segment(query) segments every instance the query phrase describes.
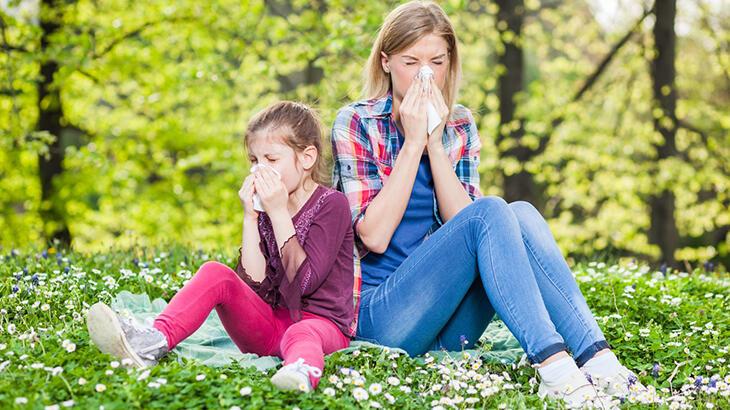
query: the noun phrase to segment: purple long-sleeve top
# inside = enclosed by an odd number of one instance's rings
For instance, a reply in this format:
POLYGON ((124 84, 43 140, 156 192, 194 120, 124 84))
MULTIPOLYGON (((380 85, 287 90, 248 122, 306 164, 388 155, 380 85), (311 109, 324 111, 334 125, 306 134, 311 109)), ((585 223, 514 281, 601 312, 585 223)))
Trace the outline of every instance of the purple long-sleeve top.
POLYGON ((351 336, 351 325, 354 319, 353 292, 353 244, 354 239, 348 202, 344 194, 331 188, 320 185, 292 219, 296 231, 279 250, 270 218, 264 213, 259 214, 258 227, 260 238, 259 247, 266 260, 266 276, 261 282, 256 282, 246 272, 242 264, 240 248, 236 272, 260 297, 274 308, 281 307, 289 309, 293 320, 301 320, 301 310, 332 320, 345 335, 351 336))

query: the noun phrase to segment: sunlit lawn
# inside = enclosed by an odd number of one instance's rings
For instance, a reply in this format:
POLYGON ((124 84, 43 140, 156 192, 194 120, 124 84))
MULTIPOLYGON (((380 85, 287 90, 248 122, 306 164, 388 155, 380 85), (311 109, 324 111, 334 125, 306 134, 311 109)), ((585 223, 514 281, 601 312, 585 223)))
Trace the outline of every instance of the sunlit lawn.
MULTIPOLYGON (((306 395, 278 392, 269 382, 269 375, 237 364, 213 369, 189 360, 178 363, 174 354, 150 370, 129 369, 90 345, 84 320, 87 307, 99 300, 109 303, 118 292, 126 290, 168 300, 205 260, 215 259, 234 266, 233 252, 210 254, 178 247, 92 254, 26 250, 0 250, 0 408, 57 408, 68 407, 109 409, 134 407, 155 408, 339 408, 344 407, 443 408, 558 408, 559 402, 543 403, 533 394, 537 388, 535 370, 528 366, 487 365, 477 358, 456 354, 442 361, 426 358, 425 364, 386 350, 366 349, 350 353, 338 353, 329 358, 318 392, 306 395)), ((727 362, 730 345, 729 275, 698 270, 691 272, 657 272, 628 262, 608 265, 596 262, 575 267, 578 281, 615 351, 627 366, 638 372, 641 382, 656 388, 656 393, 633 396, 624 402, 623 407, 641 406, 637 402, 654 402, 653 407, 686 408, 730 408, 730 375, 727 362)), ((488 340, 481 349, 489 349, 488 340)))

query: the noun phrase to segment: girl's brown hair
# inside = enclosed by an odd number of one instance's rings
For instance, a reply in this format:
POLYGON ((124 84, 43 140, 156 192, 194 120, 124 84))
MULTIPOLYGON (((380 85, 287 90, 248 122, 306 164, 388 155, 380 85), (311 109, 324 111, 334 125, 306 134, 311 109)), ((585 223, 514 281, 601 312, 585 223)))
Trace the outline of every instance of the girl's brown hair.
POLYGON ((303 103, 288 101, 282 101, 273 104, 256 114, 249 122, 244 139, 244 147, 248 150, 251 139, 258 134, 269 135, 274 132, 280 132, 286 135, 283 142, 289 146, 297 152, 302 152, 307 146, 314 146, 318 153, 315 163, 311 170, 311 178, 320 185, 328 185, 329 175, 325 168, 325 164, 322 139, 322 124, 318 114, 312 109, 303 103))
POLYGON ((449 58, 449 68, 444 93, 445 102, 450 111, 456 101, 461 77, 461 65, 458 50, 458 42, 453 26, 448 17, 440 6, 430 1, 412 1, 399 6, 388 14, 379 32, 370 54, 364 73, 364 90, 365 98, 371 99, 384 97, 391 88, 390 75, 383 70, 381 63, 381 51, 389 56, 404 51, 426 35, 433 34, 440 36, 445 40, 448 46, 449 58))

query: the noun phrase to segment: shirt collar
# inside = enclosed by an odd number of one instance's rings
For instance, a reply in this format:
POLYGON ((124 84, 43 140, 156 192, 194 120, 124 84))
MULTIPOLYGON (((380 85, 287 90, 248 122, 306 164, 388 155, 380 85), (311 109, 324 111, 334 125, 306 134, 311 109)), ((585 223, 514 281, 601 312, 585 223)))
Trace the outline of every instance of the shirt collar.
POLYGON ((368 118, 381 118, 389 116, 392 114, 392 107, 393 103, 392 96, 392 91, 389 90, 386 95, 382 97, 369 100, 365 101, 365 107, 366 109, 363 117, 368 118))

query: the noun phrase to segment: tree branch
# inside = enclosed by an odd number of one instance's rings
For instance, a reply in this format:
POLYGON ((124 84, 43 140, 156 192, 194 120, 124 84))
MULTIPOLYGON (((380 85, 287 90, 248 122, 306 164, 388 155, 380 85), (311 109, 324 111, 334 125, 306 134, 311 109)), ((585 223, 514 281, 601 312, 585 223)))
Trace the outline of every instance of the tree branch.
POLYGON ((138 35, 148 28, 155 26, 162 23, 169 23, 181 21, 194 20, 190 17, 179 17, 179 18, 151 21, 145 23, 133 30, 113 40, 105 47, 98 54, 95 50, 92 54, 92 58, 98 58, 102 57, 123 41, 127 39, 138 35))
MULTIPOLYGON (((573 96, 570 103, 578 102, 594 85, 618 53, 640 27, 647 16, 651 14, 653 8, 649 8, 644 10, 643 14, 631 28, 611 49, 604 57, 591 74, 586 79, 581 87, 573 96)), ((550 126, 546 132, 539 137, 539 146, 532 151, 532 155, 538 155, 546 149, 554 129, 558 127, 565 119, 565 114, 560 114, 551 120, 550 126)))

